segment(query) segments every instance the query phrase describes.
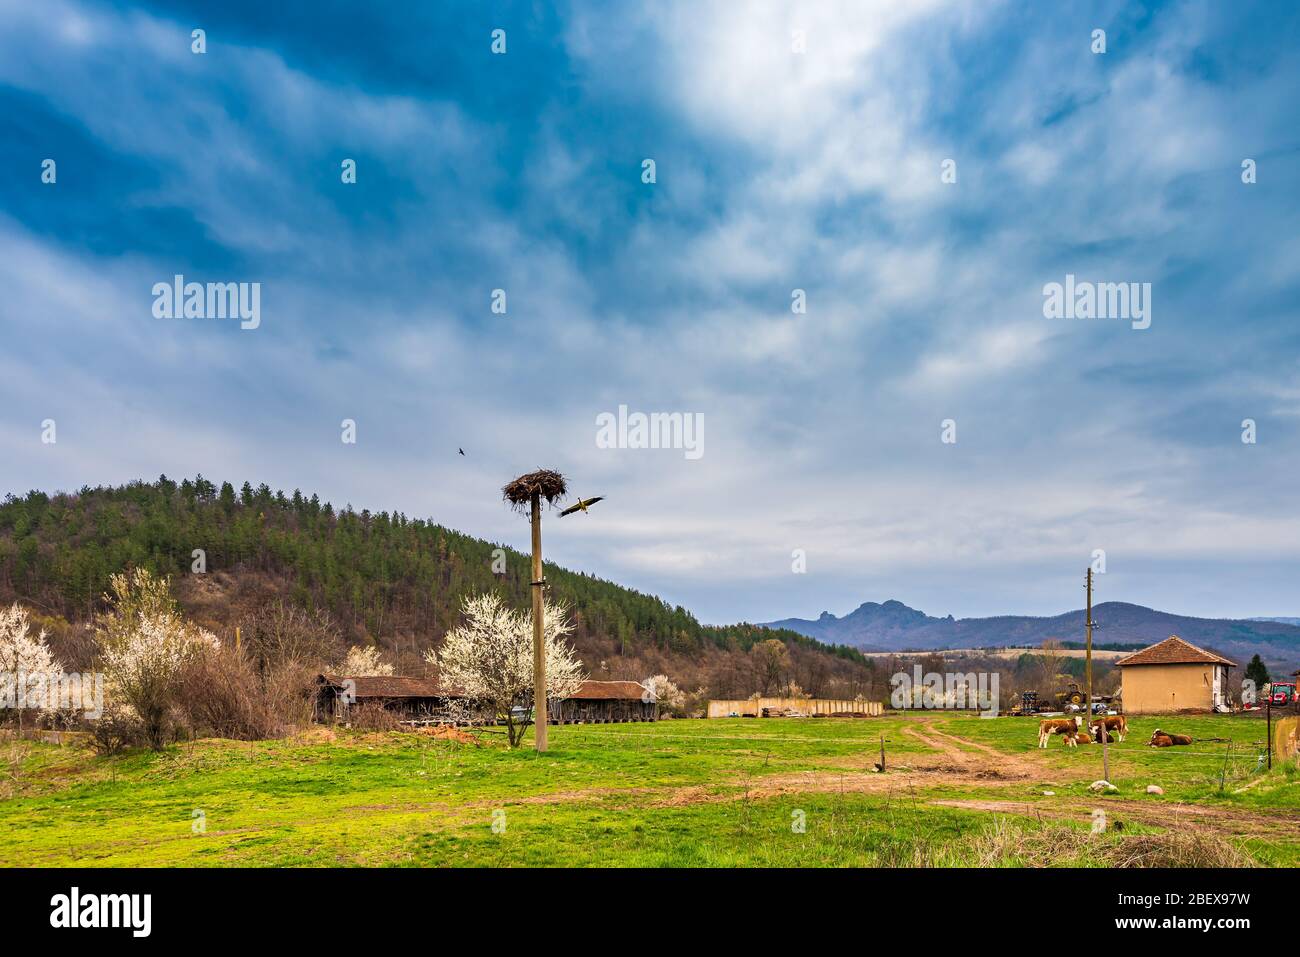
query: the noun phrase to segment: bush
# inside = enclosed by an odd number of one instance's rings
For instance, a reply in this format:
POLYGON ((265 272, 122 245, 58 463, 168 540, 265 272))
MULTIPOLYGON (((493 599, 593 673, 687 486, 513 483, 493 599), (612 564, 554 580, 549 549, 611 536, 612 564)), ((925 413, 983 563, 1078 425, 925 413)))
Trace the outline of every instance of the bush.
POLYGON ((93 749, 97 754, 104 755, 118 754, 130 747, 138 746, 144 742, 144 730, 140 722, 131 711, 117 706, 107 706, 100 718, 90 723, 90 742, 93 749))
POLYGON ((321 669, 299 662, 287 662, 271 669, 263 675, 262 686, 266 706, 277 722, 280 734, 309 725, 313 717, 312 696, 315 690, 315 680, 321 669))
POLYGON ((259 672, 254 661, 241 651, 226 647, 219 652, 194 659, 183 673, 179 710, 183 721, 192 734, 246 740, 254 740, 281 736, 309 722, 311 714, 309 692, 313 675, 311 669, 291 663, 272 668, 265 674, 259 672))
POLYGON ((1196 829, 1163 831, 1151 834, 1121 835, 1112 831, 1095 835, 1088 831, 1057 824, 1035 828, 1000 818, 977 836, 970 845, 976 867, 1097 866, 1111 868, 1224 868, 1258 866, 1251 855, 1213 833, 1196 829))
POLYGON ((395 731, 401 728, 398 715, 378 704, 365 704, 355 706, 349 709, 349 724, 354 729, 364 731, 395 731))
POLYGON ((229 648, 224 648, 217 652, 198 657, 189 662, 182 674, 178 708, 182 722, 193 735, 253 740, 271 736, 274 729, 274 721, 267 708, 259 677, 246 656, 229 648))

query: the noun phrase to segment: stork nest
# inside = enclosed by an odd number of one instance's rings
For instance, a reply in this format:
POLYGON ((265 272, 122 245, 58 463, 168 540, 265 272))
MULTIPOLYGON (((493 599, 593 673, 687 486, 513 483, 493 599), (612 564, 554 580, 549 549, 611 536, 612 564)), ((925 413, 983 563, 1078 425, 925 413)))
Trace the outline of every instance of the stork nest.
POLYGON ((567 493, 566 481, 561 474, 552 470, 540 469, 518 477, 503 488, 503 497, 516 511, 525 512, 530 508, 532 499, 535 494, 551 505, 567 493))

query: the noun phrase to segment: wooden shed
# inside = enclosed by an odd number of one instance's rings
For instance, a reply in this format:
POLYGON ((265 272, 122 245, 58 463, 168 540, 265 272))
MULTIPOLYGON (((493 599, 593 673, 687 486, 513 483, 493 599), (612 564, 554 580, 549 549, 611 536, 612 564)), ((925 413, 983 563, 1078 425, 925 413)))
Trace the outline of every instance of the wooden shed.
POLYGON ((1208 711, 1229 704, 1228 671, 1238 666, 1234 662, 1193 645, 1177 636, 1171 637, 1118 660, 1115 665, 1121 669, 1123 710, 1130 714, 1156 713, 1191 710, 1208 711))
POLYGON ((351 708, 363 705, 377 705, 395 713, 402 721, 464 721, 467 702, 464 695, 453 689, 442 689, 436 679, 394 676, 350 676, 322 674, 317 678, 313 712, 316 721, 347 720, 351 708))
POLYGON ((552 721, 558 723, 596 723, 642 721, 654 721, 657 717, 657 701, 652 691, 635 681, 601 681, 589 680, 584 682, 575 694, 561 701, 550 701, 549 713, 552 721))

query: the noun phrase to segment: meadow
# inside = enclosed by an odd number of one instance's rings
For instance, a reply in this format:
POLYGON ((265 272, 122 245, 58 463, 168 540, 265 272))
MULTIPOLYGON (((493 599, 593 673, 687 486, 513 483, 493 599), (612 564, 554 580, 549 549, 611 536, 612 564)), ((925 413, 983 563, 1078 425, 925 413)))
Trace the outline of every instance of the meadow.
POLYGON ((891 714, 875 719, 741 719, 553 727, 549 753, 505 749, 502 735, 486 728, 473 743, 410 733, 367 733, 319 727, 287 739, 251 742, 205 739, 113 756, 98 756, 83 745, 0 741, 0 863, 10 866, 948 866, 1300 865, 1300 778, 1294 764, 1259 770, 1263 722, 1240 716, 1134 718, 1126 741, 1109 746, 1110 777, 1119 793, 1098 795, 1087 787, 1102 776, 1101 746, 1036 748, 1036 720, 952 714, 891 714), (1191 747, 1158 751, 1145 745, 1155 726, 1195 736, 1191 747), (886 770, 876 770, 883 738, 886 770))

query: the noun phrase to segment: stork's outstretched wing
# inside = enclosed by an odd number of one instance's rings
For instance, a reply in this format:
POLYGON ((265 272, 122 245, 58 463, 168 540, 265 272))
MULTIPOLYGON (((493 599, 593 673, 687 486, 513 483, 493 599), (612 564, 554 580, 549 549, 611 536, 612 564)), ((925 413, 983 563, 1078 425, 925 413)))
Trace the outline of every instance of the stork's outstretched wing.
POLYGON ((560 512, 560 518, 574 513, 578 511, 586 512, 589 506, 603 500, 604 496, 597 496, 585 500, 579 499, 577 503, 565 509, 560 512))

